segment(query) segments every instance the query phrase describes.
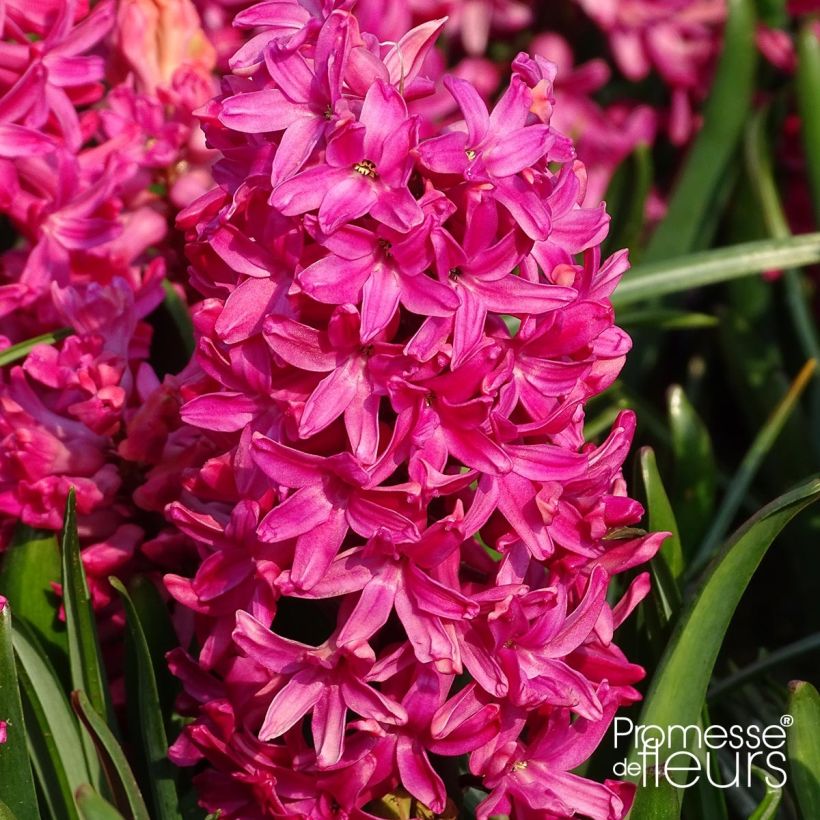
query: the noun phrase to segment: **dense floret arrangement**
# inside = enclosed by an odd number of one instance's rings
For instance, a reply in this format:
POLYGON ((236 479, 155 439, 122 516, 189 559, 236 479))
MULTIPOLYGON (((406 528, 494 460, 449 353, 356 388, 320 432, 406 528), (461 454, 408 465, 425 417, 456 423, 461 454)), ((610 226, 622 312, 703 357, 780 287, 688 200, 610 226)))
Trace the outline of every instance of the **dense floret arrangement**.
POLYGON ((177 763, 209 762, 198 779, 206 807, 226 817, 352 815, 401 786, 435 813, 447 809, 441 759, 470 757, 463 771, 489 792, 477 815, 622 817, 630 805, 629 788, 617 783, 595 784, 570 773, 597 745, 618 706, 634 701, 640 672, 612 642, 612 632, 648 590, 647 575, 639 575, 620 604, 605 601, 609 578, 649 559, 663 536, 617 537, 618 530, 640 521, 642 508, 627 496, 621 470, 635 425, 626 411, 598 447, 584 443, 584 404, 616 378, 631 343, 614 322, 609 297, 628 264, 624 252, 603 260, 599 249, 609 222, 603 206, 583 207, 585 178, 568 139, 552 127, 554 65, 521 53, 514 61, 511 83, 490 112, 470 82, 450 75, 443 82, 461 112, 446 128, 425 117, 420 102, 433 89, 421 67, 445 21, 421 24, 390 45, 381 44, 344 8, 315 14, 294 2, 249 7, 236 20, 258 33, 233 58, 221 95, 202 112, 208 142, 222 153, 213 170, 220 187, 182 213, 194 283, 204 298, 195 310, 198 361, 211 383, 182 407, 182 419, 208 434, 215 450, 169 510, 170 519, 197 544, 202 564, 192 578, 165 576, 169 592, 194 614, 199 657, 176 653, 172 666, 185 683, 194 719, 172 750, 177 763))

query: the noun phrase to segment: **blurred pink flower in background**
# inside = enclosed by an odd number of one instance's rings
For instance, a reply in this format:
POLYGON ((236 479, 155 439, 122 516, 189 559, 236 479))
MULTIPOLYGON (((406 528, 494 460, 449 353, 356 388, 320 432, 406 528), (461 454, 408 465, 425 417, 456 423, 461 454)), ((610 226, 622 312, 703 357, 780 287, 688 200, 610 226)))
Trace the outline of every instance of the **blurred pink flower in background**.
POLYGON ((727 12, 725 0, 575 0, 608 36, 615 61, 621 72, 632 81, 644 80, 654 69, 672 91, 668 128, 669 136, 673 143, 680 144, 688 140, 696 127, 692 108, 706 93, 714 64, 720 49, 720 35, 727 12))

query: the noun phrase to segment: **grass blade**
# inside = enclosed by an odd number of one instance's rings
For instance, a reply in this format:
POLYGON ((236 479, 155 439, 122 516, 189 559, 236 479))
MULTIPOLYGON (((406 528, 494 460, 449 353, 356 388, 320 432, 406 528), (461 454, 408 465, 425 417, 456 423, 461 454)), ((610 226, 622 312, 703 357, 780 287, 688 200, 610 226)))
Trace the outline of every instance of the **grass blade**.
MULTIPOLYGON (((704 107, 704 120, 669 203, 667 215, 652 237, 644 257, 645 262, 654 262, 686 254, 700 246, 703 229, 719 197, 729 166, 738 146, 752 101, 757 61, 757 49, 755 43, 755 13, 753 0, 727 0, 729 14, 724 34, 724 47, 709 97, 704 107)), ((627 282, 642 275, 642 269, 637 268, 628 275, 627 282)))
MULTIPOLYGON (((696 724, 701 717, 708 684, 722 642, 735 610, 752 575, 776 536, 795 515, 820 497, 820 478, 814 478, 764 507, 733 535, 711 566, 692 599, 685 605, 654 675, 638 722, 665 727, 675 724, 686 726, 696 724)), ((657 797, 655 788, 639 788, 631 816, 633 820, 658 817, 650 812, 650 805, 657 797)), ((661 764, 672 752, 680 750, 680 733, 675 733, 675 745, 661 746, 659 753, 661 764)), ((633 748, 630 758, 637 761, 637 750, 633 748)))
POLYGON ((0 598, 0 714, 6 723, 7 741, 0 745, 0 799, 19 820, 39 820, 40 816, 32 772, 27 749, 26 732, 12 641, 12 619, 10 607, 4 599, 0 598))
POLYGON ((790 388, 750 446, 729 486, 712 524, 688 570, 690 577, 695 575, 707 562, 728 530, 742 503, 763 461, 775 442, 814 373, 816 361, 811 359, 803 367, 790 388))
POLYGON ((820 233, 797 234, 790 238, 757 240, 714 250, 703 251, 665 262, 640 264, 633 269, 631 275, 623 280, 613 294, 612 300, 616 310, 626 305, 661 296, 719 283, 780 268, 800 267, 820 262, 820 233))
POLYGON ((136 672, 129 682, 133 684, 128 696, 135 699, 138 706, 140 751, 144 761, 153 810, 152 816, 158 820, 169 820, 180 817, 179 802, 175 782, 175 771, 167 756, 168 744, 152 658, 139 615, 129 594, 118 579, 112 577, 109 581, 122 598, 126 612, 129 649, 129 655, 135 660, 136 672))
POLYGON ((92 706, 112 727, 116 726, 111 705, 90 596, 80 553, 77 529, 75 496, 72 488, 67 498, 62 539, 63 591, 72 684, 73 688, 85 691, 92 706))
POLYGON ((74 329, 66 327, 44 334, 31 338, 0 351, 0 368, 26 357, 32 349, 38 345, 43 344, 49 345, 73 335, 74 329))
POLYGON ((41 792, 55 818, 76 818, 78 814, 74 799, 74 791, 82 784, 99 778, 99 767, 95 767, 93 772, 89 771, 83 755, 76 752, 82 748, 81 733, 60 682, 32 631, 24 623, 15 623, 13 643, 18 663, 18 672, 25 711, 31 757, 40 785, 41 792))
POLYGON ((2 567, 0 571, 0 592, 9 600, 14 612, 15 626, 24 623, 33 631, 56 671, 68 682, 67 639, 65 625, 58 619, 59 601, 51 583, 61 581, 61 565, 60 552, 54 532, 36 530, 18 523, 11 544, 2 557, 2 567))
POLYGON ((793 722, 787 733, 787 748, 792 783, 803 818, 820 818, 820 696, 817 691, 811 684, 801 681, 792 681, 789 685, 790 694, 788 710, 793 722))
POLYGON ((94 742, 112 795, 118 808, 132 820, 151 820, 135 777, 118 741, 105 721, 96 711, 84 691, 76 690, 71 693, 72 706, 94 742))
POLYGON ((110 804, 105 800, 88 784, 84 784, 77 789, 76 798, 82 820, 123 820, 122 815, 110 804))

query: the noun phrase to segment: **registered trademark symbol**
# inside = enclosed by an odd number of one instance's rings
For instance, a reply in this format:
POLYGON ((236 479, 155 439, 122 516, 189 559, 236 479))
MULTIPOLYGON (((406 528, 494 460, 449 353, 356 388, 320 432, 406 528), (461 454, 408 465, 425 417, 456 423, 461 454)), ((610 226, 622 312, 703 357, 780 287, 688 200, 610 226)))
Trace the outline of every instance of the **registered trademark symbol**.
POLYGON ((781 726, 785 727, 789 727, 793 724, 794 720, 793 716, 789 714, 785 714, 781 716, 780 721, 781 726))

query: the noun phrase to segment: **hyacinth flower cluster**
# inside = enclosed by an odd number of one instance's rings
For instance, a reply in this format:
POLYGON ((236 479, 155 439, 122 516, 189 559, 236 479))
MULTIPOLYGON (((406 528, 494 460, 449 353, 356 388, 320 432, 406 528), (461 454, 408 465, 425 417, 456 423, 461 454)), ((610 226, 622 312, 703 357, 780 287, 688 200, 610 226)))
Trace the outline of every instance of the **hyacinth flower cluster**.
MULTIPOLYGON (((418 111, 427 120, 450 121, 458 117, 458 108, 441 81, 448 72, 472 82, 486 102, 496 97, 509 70, 509 58, 497 56, 490 44, 520 42, 529 54, 542 56, 556 65, 557 124, 564 134, 571 135, 588 174, 587 201, 593 205, 602 199, 616 167, 639 146, 653 145, 660 125, 674 144, 683 145, 695 135, 698 125, 698 110, 708 87, 721 42, 721 30, 726 17, 726 0, 682 0, 672 3, 649 0, 618 4, 606 1, 567 0, 547 15, 532 3, 513 0, 419 0, 386 4, 380 0, 358 0, 352 10, 362 28, 384 42, 396 42, 410 29, 431 19, 447 18, 442 33, 442 46, 425 54, 424 75, 436 83, 436 92, 425 97, 418 111), (619 72, 634 84, 655 75, 671 90, 669 102, 656 108, 636 102, 630 94, 601 106, 597 94, 610 81, 613 72, 605 56, 612 57, 619 72), (577 67, 567 37, 576 42, 590 24, 600 27, 608 38, 610 55, 600 55, 577 67), (565 20, 560 32, 551 28, 565 20)), ((246 0, 197 0, 206 30, 220 52, 220 69, 227 66, 227 50, 254 38, 256 30, 251 26, 230 27, 232 14, 250 5, 246 0)))
MULTIPOLYGON (((3 4, 0 82, 0 171, 3 181, 0 211, 17 238, 0 256, 0 347, 10 355, 22 345, 0 378, 0 512, 3 547, 10 541, 16 521, 37 529, 59 530, 69 487, 76 489, 85 564, 97 606, 103 614, 112 594, 106 580, 113 571, 125 575, 147 534, 133 508, 143 469, 158 458, 174 420, 174 389, 162 385, 148 361, 152 330, 146 319, 164 299, 164 283, 185 273, 177 237, 169 229, 178 210, 211 186, 210 156, 191 112, 214 94, 213 51, 202 32, 194 6, 186 0, 170 3, 152 0, 105 0, 91 5, 73 0, 35 3, 9 0, 3 4), (27 344, 45 334, 44 344, 27 344)), ((164 500, 148 504, 160 522, 164 500)))
POLYGON ((642 669, 626 660, 612 633, 648 591, 648 575, 639 574, 615 606, 605 598, 612 577, 651 558, 664 535, 633 533, 643 508, 628 496, 621 471, 636 421, 624 411, 600 445, 584 439, 584 403, 613 383, 631 343, 615 323, 609 297, 628 265, 625 251, 604 260, 599 249, 609 227, 603 204, 583 208, 585 174, 569 140, 552 126, 554 65, 519 54, 508 87, 490 112, 470 82, 450 75, 443 82, 460 110, 460 121, 443 129, 414 109, 435 87, 421 69, 446 21, 425 22, 387 45, 365 30, 346 7, 260 2, 239 13, 234 25, 255 32, 232 58, 220 96, 200 111, 209 145, 222 152, 213 169, 218 186, 181 213, 194 285, 204 297, 194 310, 201 381, 190 385, 182 419, 210 442, 211 455, 188 476, 167 517, 197 545, 201 563, 193 576, 165 575, 185 645, 193 639, 196 655, 175 649, 169 663, 186 688, 180 707, 191 719, 170 751, 177 764, 205 766, 195 778, 202 806, 224 818, 299 817, 372 817, 384 796, 405 792, 437 815, 449 811, 447 788, 470 783, 486 792, 477 816, 623 818, 633 794, 627 783, 589 781, 571 772, 594 751, 619 706, 635 701, 642 669))

